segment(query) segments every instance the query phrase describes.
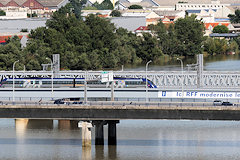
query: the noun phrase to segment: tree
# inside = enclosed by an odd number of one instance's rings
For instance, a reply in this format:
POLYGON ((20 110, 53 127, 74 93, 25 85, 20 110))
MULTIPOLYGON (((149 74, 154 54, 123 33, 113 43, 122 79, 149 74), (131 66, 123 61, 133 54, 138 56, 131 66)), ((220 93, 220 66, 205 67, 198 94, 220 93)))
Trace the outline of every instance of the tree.
POLYGON ((97 10, 97 8, 92 6, 87 6, 82 9, 84 10, 97 10))
POLYGON ((84 4, 86 4, 87 0, 70 0, 70 2, 73 7, 76 18, 79 19, 81 18, 81 11, 84 4))
POLYGON ((6 14, 4 11, 0 9, 0 16, 5 16, 6 14))
POLYGON ((174 29, 175 29, 176 36, 179 42, 179 44, 177 52, 178 55, 188 56, 192 56, 197 54, 201 54, 202 52, 202 43, 204 39, 203 35, 204 27, 203 23, 199 20, 197 20, 195 15, 190 15, 192 16, 186 16, 185 18, 181 18, 176 21, 174 29))
POLYGON ((121 12, 117 10, 113 10, 110 15, 110 16, 115 17, 121 17, 121 12))
POLYGON ((168 35, 166 26, 165 26, 161 20, 160 20, 157 25, 150 25, 149 28, 157 38, 158 39, 158 43, 162 49, 163 53, 167 54, 166 49, 168 46, 166 45, 169 45, 165 42, 168 40, 168 35))
POLYGON ((233 15, 234 14, 229 14, 228 16, 230 19, 231 23, 240 23, 240 11, 238 8, 236 11, 235 9, 235 14, 233 15))
POLYGON ((111 1, 109 0, 105 0, 100 4, 96 1, 93 6, 100 10, 112 10, 113 9, 113 5, 111 1))
POLYGON ((152 36, 152 35, 148 33, 144 33, 143 35, 143 39, 141 43, 138 52, 137 50, 137 55, 143 59, 143 61, 147 62, 147 61, 151 60, 155 61, 159 60, 160 56, 163 55, 161 50, 158 44, 157 38, 152 36))
POLYGON ((139 5, 132 5, 127 8, 129 9, 143 9, 143 7, 139 5))
POLYGON ((204 41, 204 51, 211 55, 214 55, 216 52, 216 47, 215 40, 213 38, 209 37, 209 39, 208 37, 206 41, 204 41))
POLYGON ((229 31, 229 29, 224 25, 219 25, 215 27, 214 26, 213 33, 228 33, 229 31))
MULTIPOLYGON (((3 70, 12 70, 12 67, 13 63, 17 60, 21 60, 21 62, 24 58, 25 57, 21 56, 21 46, 20 39, 16 36, 15 36, 6 40, 6 45, 0 45, 0 69, 3 70)), ((21 68, 21 64, 17 64, 16 66, 16 70, 17 69, 21 68)))

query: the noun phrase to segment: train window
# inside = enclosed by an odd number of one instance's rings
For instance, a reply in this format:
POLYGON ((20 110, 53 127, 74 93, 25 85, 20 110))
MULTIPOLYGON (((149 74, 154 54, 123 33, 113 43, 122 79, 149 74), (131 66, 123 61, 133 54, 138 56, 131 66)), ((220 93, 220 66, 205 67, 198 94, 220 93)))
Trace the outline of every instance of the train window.
POLYGON ((51 84, 51 81, 43 81, 42 84, 51 84))
POLYGON ((13 84, 13 81, 7 81, 6 84, 13 84))
POLYGON ((18 84, 23 84, 23 81, 16 81, 13 83, 18 84))
POLYGON ((76 81, 75 84, 84 84, 84 81, 76 81))
POLYGON ((35 81, 35 84, 39 84, 39 81, 35 81))
POLYGON ((31 80, 31 84, 34 84, 33 80, 32 82, 31 80))

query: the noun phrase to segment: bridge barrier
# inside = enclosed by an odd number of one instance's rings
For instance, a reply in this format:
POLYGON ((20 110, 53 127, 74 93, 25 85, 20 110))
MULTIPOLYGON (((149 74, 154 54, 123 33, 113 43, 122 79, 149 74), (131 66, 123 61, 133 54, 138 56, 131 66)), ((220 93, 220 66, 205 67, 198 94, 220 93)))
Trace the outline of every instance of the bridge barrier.
MULTIPOLYGON (((179 98, 148 98, 148 101, 151 102, 212 102, 217 99, 207 99, 189 98, 183 98, 185 99, 179 98)), ((53 99, 54 98, 44 97, 15 97, 15 100, 18 101, 37 101, 41 100, 46 101, 53 101, 57 99, 61 99, 64 97, 56 97, 53 99)), ((121 102, 144 102, 147 100, 144 98, 122 98, 116 97, 115 96, 114 101, 121 102)), ((91 97, 87 100, 91 102, 98 101, 111 101, 111 98, 103 97, 99 99, 100 98, 95 97, 91 97)), ((240 103, 240 99, 220 99, 224 101, 229 101, 233 103, 240 103)), ((0 97, 0 101, 12 101, 12 97, 0 97)), ((84 98, 80 98, 80 101, 84 101, 84 98)))
POLYGON ((71 102, 63 104, 55 104, 51 101, 45 101, 41 102, 33 101, 18 101, 14 102, 10 101, 1 101, 0 103, 0 107, 9 106, 24 106, 28 107, 35 106, 50 106, 69 107, 87 107, 91 106, 108 107, 131 107, 162 107, 173 108, 192 107, 211 107, 215 108, 219 107, 223 108, 240 107, 240 103, 233 104, 233 106, 214 105, 213 103, 209 102, 163 102, 147 102, 149 103, 143 102, 111 102, 113 101, 106 102, 108 101, 102 102, 90 102, 79 104, 75 104, 71 102))

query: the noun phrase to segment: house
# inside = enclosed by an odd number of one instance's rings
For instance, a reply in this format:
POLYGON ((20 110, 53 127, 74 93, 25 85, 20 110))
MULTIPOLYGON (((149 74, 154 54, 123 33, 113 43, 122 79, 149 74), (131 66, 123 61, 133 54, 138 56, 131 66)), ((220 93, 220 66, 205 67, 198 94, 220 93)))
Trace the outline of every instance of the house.
POLYGON ((23 19, 27 18, 27 14, 28 10, 27 8, 11 7, 3 7, 3 11, 5 11, 6 15, 7 16, 0 16, 0 19, 23 19))
POLYGON ((45 9, 43 8, 52 9, 57 9, 61 8, 61 7, 66 5, 69 1, 67 0, 0 0, 0 7, 26 7, 30 9, 45 9))
POLYGON ((138 36, 142 36, 143 33, 151 33, 151 30, 148 29, 147 26, 142 26, 138 27, 138 28, 134 30, 134 33, 138 36))
POLYGON ((232 5, 230 3, 228 4, 221 4, 219 0, 212 0, 211 3, 204 3, 202 0, 201 3, 177 3, 176 6, 176 10, 184 10, 182 11, 191 10, 196 10, 211 9, 220 9, 224 7, 232 5))
POLYGON ((20 37, 18 38, 21 39, 25 36, 28 36, 28 33, 14 33, 16 34, 8 33, 0 33, 0 45, 2 45, 6 44, 6 41, 7 39, 12 37, 16 35, 16 36, 20 37))
POLYGON ((117 28, 122 27, 120 28, 128 29, 126 30, 133 32, 133 34, 135 30, 140 26, 146 26, 147 22, 146 23, 146 18, 144 17, 111 17, 110 19, 111 23, 114 23, 117 28))
POLYGON ((159 4, 154 1, 156 0, 118 0, 118 2, 115 7, 116 9, 123 10, 128 9, 128 7, 130 7, 132 5, 139 5, 143 7, 145 9, 151 7, 156 7, 160 6, 159 4))
POLYGON ((240 33, 213 33, 209 35, 210 37, 223 39, 224 38, 229 40, 239 36, 240 34, 240 33))
POLYGON ((84 17, 85 17, 91 14, 98 15, 100 17, 105 17, 105 18, 110 16, 110 15, 112 11, 113 10, 82 10, 82 14, 80 14, 84 17))
POLYGON ((122 13, 122 17, 142 17, 146 18, 146 23, 147 21, 146 25, 155 24, 157 24, 160 18, 163 18, 159 16, 159 15, 152 11, 148 10, 126 10, 122 13))
POLYGON ((169 11, 167 10, 163 11, 159 10, 155 10, 153 11, 161 17, 163 17, 165 18, 161 20, 164 21, 175 21, 180 18, 184 18, 185 16, 185 12, 183 11, 169 11))
POLYGON ((230 22, 220 22, 222 23, 218 22, 213 22, 215 23, 204 23, 205 27, 205 35, 207 35, 207 36, 211 34, 214 28, 215 27, 219 25, 224 25, 230 29, 231 29, 232 26, 231 26, 230 22))

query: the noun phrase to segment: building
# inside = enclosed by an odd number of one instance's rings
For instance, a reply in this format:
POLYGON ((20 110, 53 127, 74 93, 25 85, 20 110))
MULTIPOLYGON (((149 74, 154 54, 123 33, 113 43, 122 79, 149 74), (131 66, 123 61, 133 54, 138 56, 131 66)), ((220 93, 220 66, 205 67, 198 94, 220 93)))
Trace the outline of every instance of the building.
POLYGON ((28 35, 28 33, 24 33, 18 32, 20 33, 13 33, 15 34, 11 33, 0 33, 0 44, 3 45, 6 43, 6 40, 14 36, 18 36, 20 40, 21 39, 24 37, 27 37, 28 35))
POLYGON ((146 25, 155 24, 157 24, 161 17, 162 18, 164 18, 159 16, 159 15, 152 11, 148 10, 143 10, 139 9, 141 10, 135 9, 137 10, 132 9, 130 10, 126 10, 122 13, 122 17, 142 17, 146 18, 146 25))
POLYGON ((229 6, 232 4, 221 4, 219 0, 212 0, 211 3, 194 3, 196 4, 192 3, 177 3, 176 6, 176 10, 184 10, 182 11, 191 10, 203 10, 212 9, 217 10, 227 6, 229 6))
POLYGON ((70 1, 67 0, 0 0, 0 7, 26 7, 32 9, 45 9, 43 8, 50 9, 58 9, 65 5, 70 1))
POLYGON ((213 33, 209 35, 209 36, 213 38, 228 39, 228 40, 238 37, 240 34, 238 33, 213 33))
POLYGON ((224 26, 228 27, 229 31, 232 27, 232 26, 230 22, 220 22, 222 23, 218 22, 213 22, 215 23, 204 23, 205 27, 205 35, 208 36, 211 34, 214 28, 215 27, 219 25, 226 25, 224 26))
POLYGON ((146 23, 146 18, 144 17, 113 17, 110 19, 113 24, 114 22, 114 24, 117 28, 121 27, 128 30, 129 31, 134 32, 138 27, 142 26, 146 26, 147 22, 146 23))
POLYGON ((163 11, 159 10, 155 10, 153 11, 161 17, 163 17, 162 21, 167 21, 165 22, 170 21, 175 21, 180 18, 184 18, 185 16, 185 12, 183 11, 173 11, 165 10, 163 11))
POLYGON ((80 14, 84 17, 88 16, 90 14, 94 14, 99 16, 100 17, 105 17, 105 18, 110 16, 110 15, 112 11, 113 10, 82 10, 82 14, 80 14))
POLYGON ((0 19, 23 19, 27 18, 27 14, 28 10, 27 8, 11 7, 2 7, 2 9, 4 12, 5 10, 6 16, 0 16, 0 19))

